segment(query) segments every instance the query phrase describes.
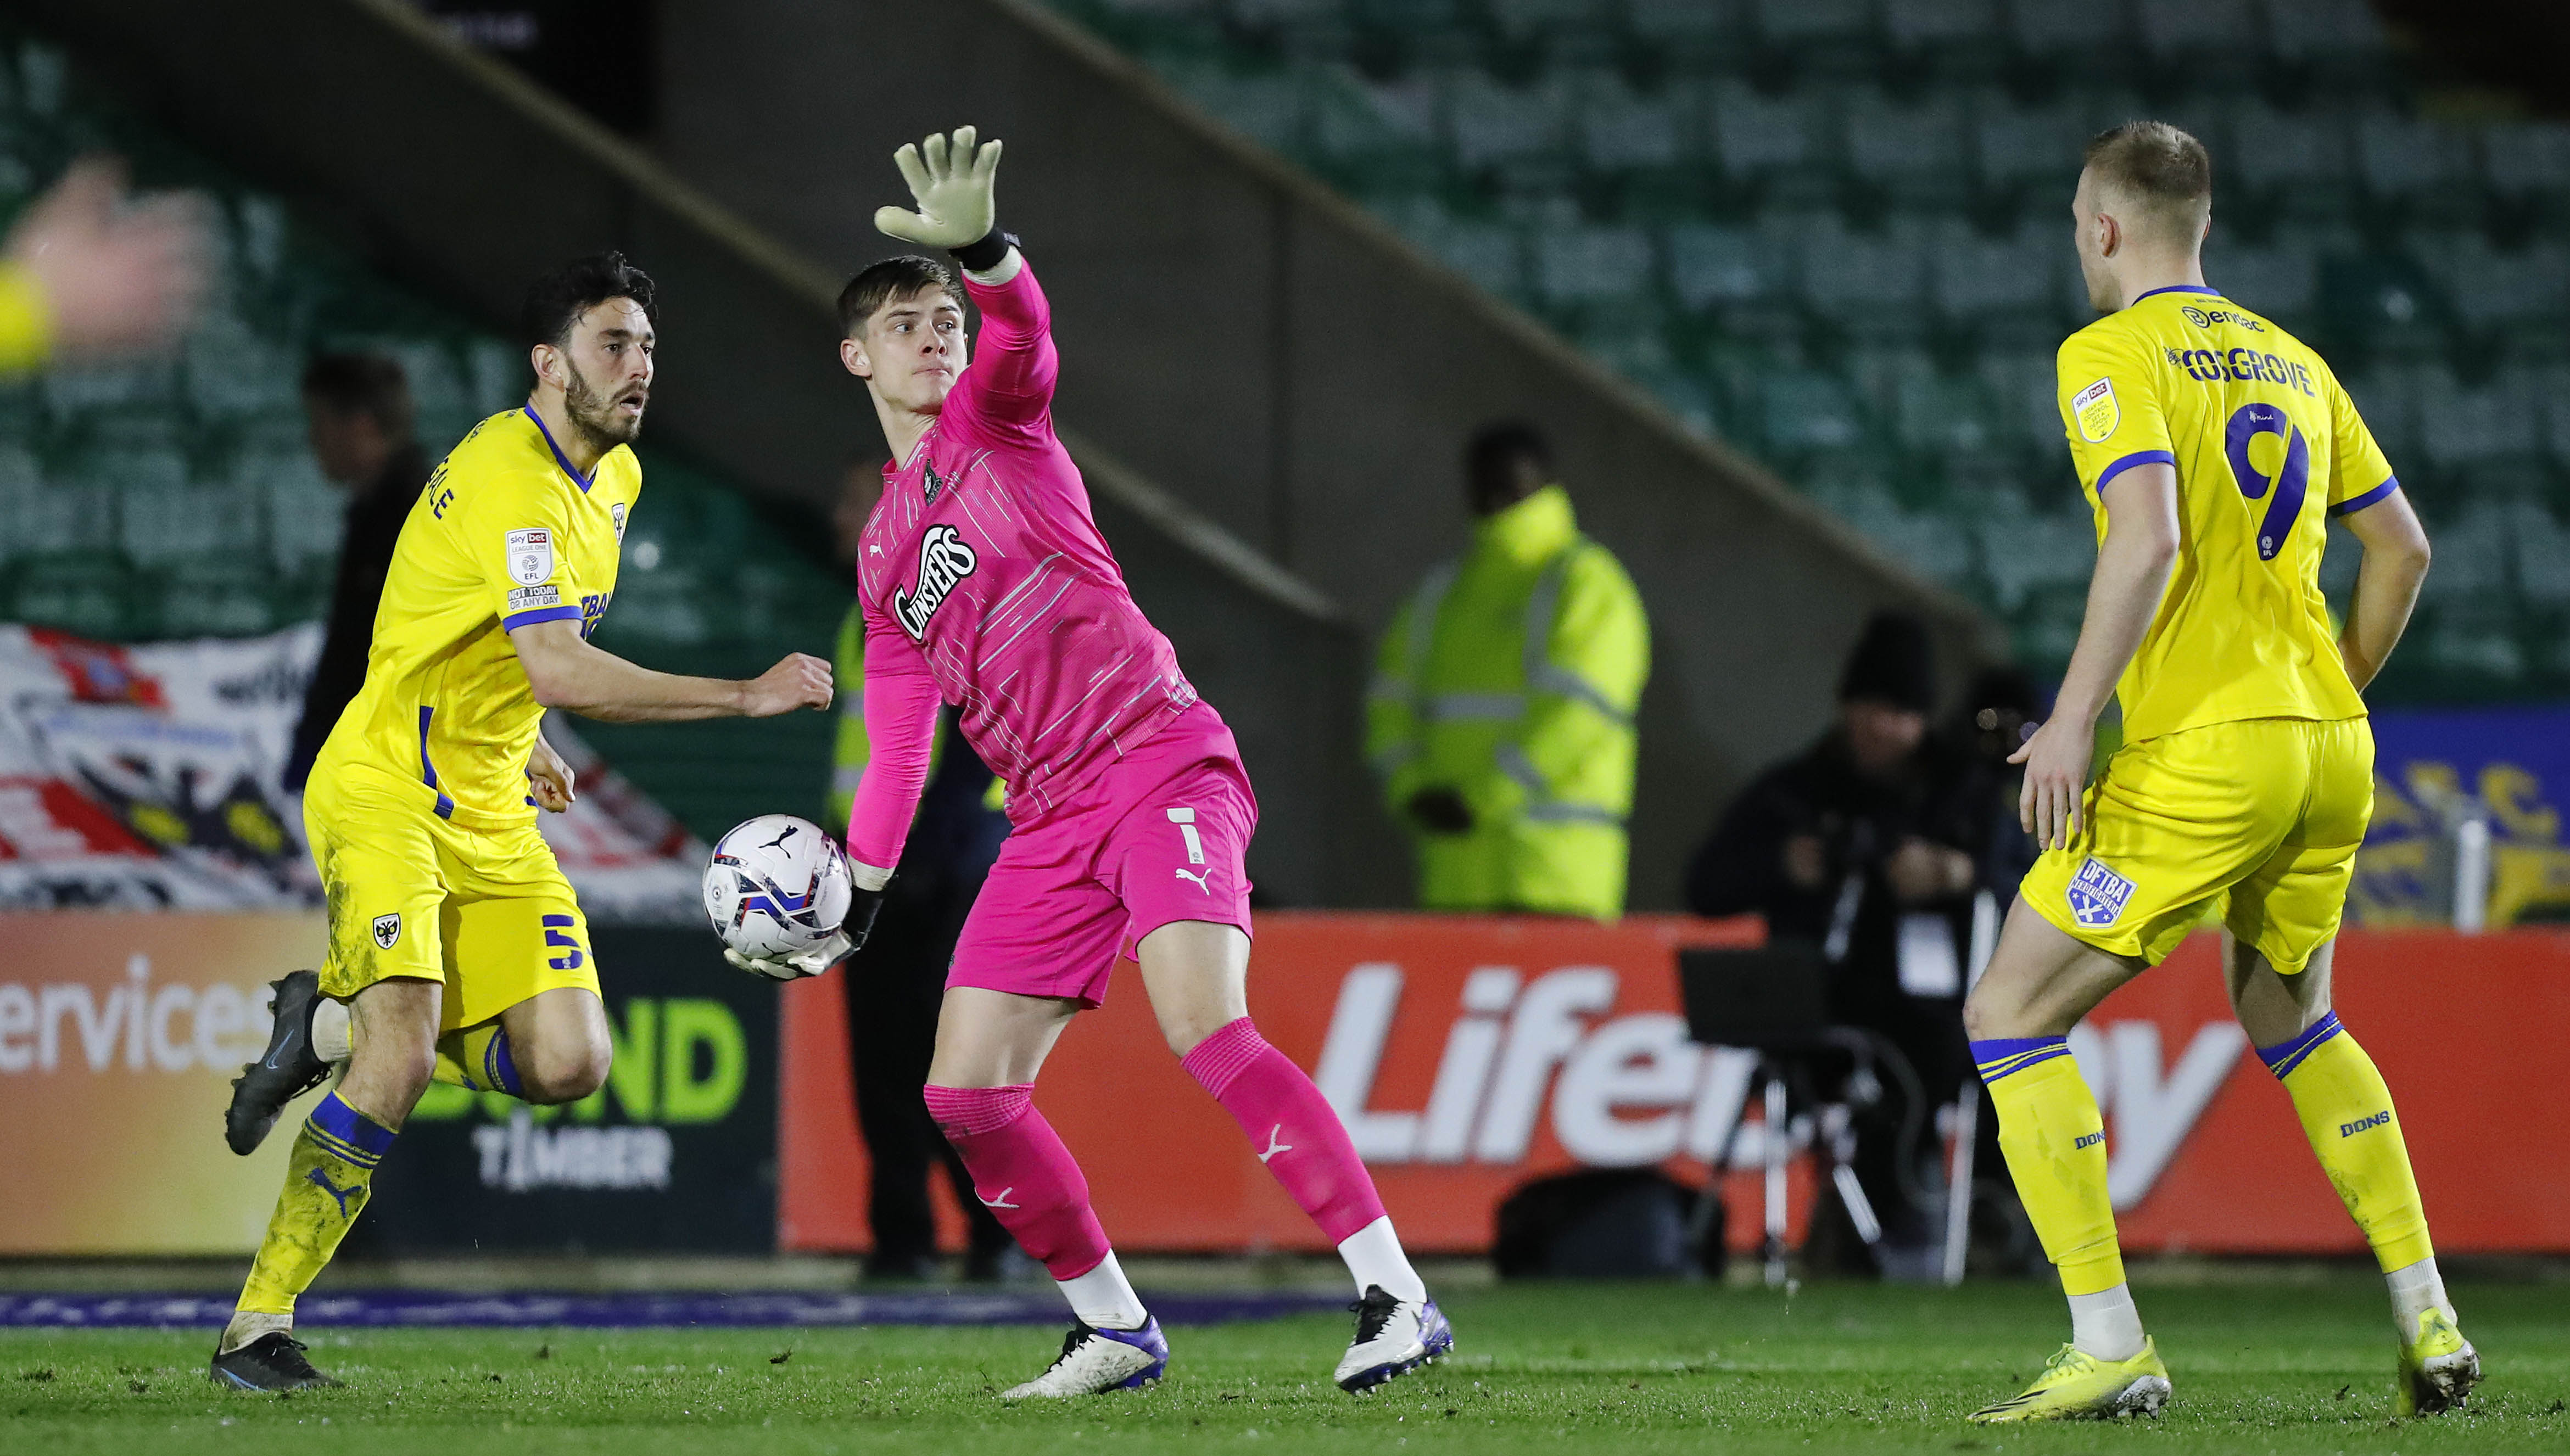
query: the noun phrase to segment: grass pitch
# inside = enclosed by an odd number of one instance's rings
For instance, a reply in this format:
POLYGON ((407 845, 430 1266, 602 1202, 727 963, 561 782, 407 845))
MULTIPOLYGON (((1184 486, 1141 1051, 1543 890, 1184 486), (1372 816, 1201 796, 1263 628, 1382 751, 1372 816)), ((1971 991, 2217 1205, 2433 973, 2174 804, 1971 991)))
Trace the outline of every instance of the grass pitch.
POLYGON ((1340 1394, 1327 1379, 1351 1326, 1326 1315, 1174 1330, 1171 1377, 1155 1390, 1068 1402, 1004 1406, 992 1393, 1043 1368, 1060 1338, 1038 1327, 658 1330, 307 1330, 316 1360, 347 1386, 288 1398, 224 1393, 206 1380, 207 1331, 0 1330, 0 1448, 9 1452, 188 1453, 321 1450, 473 1456, 513 1453, 936 1453, 1127 1451, 1815 1451, 2478 1452, 2570 1450, 2570 1301, 2559 1286, 2458 1285, 2454 1292, 2490 1375, 2467 1412, 2430 1421, 2391 1421, 2391 1338, 2378 1280, 2353 1274, 2312 1282, 2144 1288, 2141 1301, 2174 1374, 2175 1398, 2162 1420, 2113 1426, 1969 1428, 1962 1413, 2021 1387, 2065 1332, 2058 1296, 2034 1284, 1941 1290, 1824 1283, 1794 1294, 1703 1286, 1545 1285, 1460 1291, 1449 1305, 1461 1340, 1457 1357, 1366 1400, 1340 1394))

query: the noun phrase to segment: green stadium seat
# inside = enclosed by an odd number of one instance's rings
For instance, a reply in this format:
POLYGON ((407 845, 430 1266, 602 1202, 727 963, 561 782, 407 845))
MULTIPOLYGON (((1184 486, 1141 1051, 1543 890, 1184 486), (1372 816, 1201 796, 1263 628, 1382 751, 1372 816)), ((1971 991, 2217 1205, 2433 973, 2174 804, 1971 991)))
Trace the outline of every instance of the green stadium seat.
POLYGON ((157 569, 175 561, 203 555, 238 560, 259 572, 266 572, 267 524, 258 499, 245 500, 228 488, 197 486, 183 482, 174 486, 123 485, 118 492, 119 544, 127 557, 142 569, 157 569))
POLYGON ((2021 501, 2012 499, 1973 512, 1981 568, 1989 581, 1996 604, 2002 612, 2013 615, 2041 592, 2066 593, 2084 588, 2095 559, 2093 517, 2084 509, 2035 510, 2021 501))
POLYGON ((1906 508, 1889 482, 1891 477, 1881 464, 1859 458, 1845 458, 1828 461, 1812 473, 1808 489, 1815 499, 1844 520, 1881 551, 1929 581, 1951 581, 1971 576, 1977 565, 1977 548, 1965 524, 1946 513, 1906 508))
POLYGON ((1914 228, 1874 233, 1849 230, 1832 214, 1811 214, 1789 232, 1795 241, 1799 291, 1811 307, 1852 338, 1875 340, 1912 339, 1924 334, 1928 323, 1928 258, 1914 228))
POLYGON ((2463 129, 2383 112, 2365 114, 2354 129, 2357 173, 2371 203, 2389 216, 2434 219, 2476 215, 2481 191, 2472 135, 2463 129))
MULTIPOLYGON (((2425 475, 2425 458, 2418 440, 2420 425, 2418 402, 2426 392, 2428 376, 2444 374, 2441 366, 2416 363, 2401 364, 2374 362, 2356 368, 2353 361, 2341 359, 2334 367, 2342 384, 2398 475, 2404 471, 2413 478, 2425 475)), ((2413 495, 2413 504, 2430 517, 2436 509, 2434 492, 2413 495)))
POLYGON ((1650 234, 1636 226, 1592 226, 1540 230, 1534 237, 1534 283, 1536 296, 1553 305, 1587 305, 1601 303, 1631 303, 1635 318, 1646 319, 1657 312, 1658 271, 1650 234))
POLYGON ((2023 57, 2061 79, 2085 82, 2126 77, 2133 72, 2139 51, 2124 5, 2093 0, 2010 0, 2005 23, 2006 40, 2023 57))
POLYGON ((2138 0, 2135 16, 2141 46, 2165 76, 2181 80, 2189 90, 2249 85, 2265 70, 2269 54, 2256 8, 2243 0, 2138 0))
POLYGON ((2536 219, 2557 225, 2570 219, 2570 128, 2556 123, 2516 123, 2491 126, 2484 137, 2483 175, 2490 192, 2502 202, 2526 212, 2536 219))
POLYGON ((2381 21, 2367 0, 2266 0, 2269 44, 2280 62, 2303 73, 2305 83, 2318 93, 2345 93, 2382 87, 2392 79, 2391 49, 2381 21))
POLYGON ((1361 198, 1388 207, 1438 190, 1447 174, 1438 127, 1438 95, 1432 82, 1418 77, 1395 83, 1370 82, 1344 66, 1317 68, 1308 91, 1307 153, 1316 168, 1361 198))
POLYGON ((1758 386, 1760 436, 1768 449, 1790 456, 1855 450, 1866 443, 1868 430, 1864 413, 1847 383, 1835 375, 1811 369, 1779 369, 1768 372, 1758 386))
MULTIPOLYGON (((2555 610, 2570 605, 2570 528, 2556 515, 2533 501, 2515 503, 2512 532, 2516 546, 2516 589, 2526 603, 2541 608, 2555 610)), ((2554 656, 2548 665, 2555 670, 2570 666, 2558 653, 2566 640, 2556 634, 2554 656)))
POLYGON ((39 550, 11 561, 6 573, 6 620, 61 629, 78 635, 108 640, 131 639, 138 624, 130 568, 119 552, 102 549, 39 550))
POLYGON ((1689 308, 1701 310, 1768 302, 1786 297, 1790 286, 1789 257, 1770 234, 1748 226, 1702 223, 1677 226, 1666 233, 1670 287, 1680 302, 1689 308))
POLYGON ((1282 71, 1238 71, 1219 59, 1172 64, 1164 73, 1171 84, 1223 123, 1253 141, 1278 150, 1294 150, 1303 138, 1303 89, 1294 76, 1282 71))
POLYGON ((2336 222, 2353 216, 2356 180, 2347 117, 2278 111, 2259 99, 2240 102, 2232 114, 2229 153, 2217 157, 2218 186, 2229 187, 2234 180, 2247 193, 2242 199, 2255 213, 2302 220, 2336 222))
POLYGON ((1872 0, 1755 0, 1754 23, 1758 40, 1771 54, 1790 55, 1795 72, 1810 76, 1846 79, 1872 76, 1880 67, 1884 48, 1872 0))
POLYGON ((2080 171, 2081 146, 2090 134, 2085 117, 2064 100, 2033 108, 2017 108, 2002 92, 1980 91, 1970 94, 1966 106, 1972 117, 1973 160, 1979 189, 1989 205, 2022 216, 2050 211, 2057 217, 2068 204, 2080 171))
POLYGON ((2288 233, 2277 241, 2255 243, 2236 240, 2217 223, 2204 255, 2207 282, 2241 305, 2299 332, 2315 307, 2318 292, 2317 239, 2308 234, 2288 233))
POLYGON ((2028 224, 2002 236, 1989 236, 1950 226, 1939 231, 1929 258, 1931 287, 1936 309, 1948 325, 1984 341, 2025 344, 2057 342, 2062 333, 2058 294, 2058 274, 2077 268, 2068 238, 2061 231, 2028 224))
POLYGON ((136 610, 142 632, 158 637, 248 636, 274 631, 297 618, 289 612, 293 597, 280 589, 284 585, 265 561, 235 553, 209 553, 158 563, 137 563, 136 610))
POLYGON ((1724 176, 1736 188, 1753 192, 1766 205, 1806 205, 1835 202, 1838 192, 1836 116, 1826 97, 1815 89, 1769 96, 1740 81, 1722 80, 1710 87, 1708 114, 1709 129, 1724 176))
POLYGON ((1650 92, 1637 92, 1617 72, 1603 71, 1580 75, 1568 83, 1575 111, 1572 127, 1579 161, 1593 173, 1616 174, 1665 170, 1702 158, 1704 149, 1692 91, 1669 86, 1650 92))
POLYGON ((1869 86, 1851 95, 1844 116, 1847 159, 1851 171, 1871 187, 1906 209, 1958 209, 1967 198, 1970 174, 1969 139, 1961 99, 1951 92, 1934 94, 1915 104, 1904 104, 1869 86))
POLYGON ((1495 179, 1506 192, 1561 192, 1571 174, 1568 119, 1570 107, 1561 87, 1550 82, 1520 89, 1496 82, 1482 73, 1469 71, 1452 76, 1447 83, 1446 104, 1451 149, 1456 165, 1465 172, 1495 179))
POLYGON ((2548 241, 2511 249, 2495 248, 2479 230, 2411 233, 2411 247, 2451 306, 2467 336, 2459 344, 2458 360, 2502 352, 2518 359, 2560 359, 2570 352, 2570 248, 2548 241))
POLYGON ((2505 370, 2480 385, 2467 385, 2442 370, 2422 371, 2411 403, 2415 413, 2415 441, 2424 459, 2446 480, 2503 478, 2538 467, 2544 453, 2545 402, 2538 377, 2526 370, 2505 370))
POLYGON ((1746 7, 1740 0, 1626 0, 1626 22, 1634 49, 1643 58, 1679 72, 1710 73, 1737 68, 1750 48, 1746 7))
POLYGON ((2004 58, 2002 48, 1992 41, 1998 26, 1998 0, 1886 0, 1882 21, 1892 69, 1905 73, 1929 75, 1947 83, 1983 83, 1998 76, 2004 58))
POLYGON ((1526 295, 1527 269, 1523 236, 1518 228, 1500 223, 1448 220, 1433 236, 1432 249, 1448 264, 1485 289, 1512 300, 1526 295))

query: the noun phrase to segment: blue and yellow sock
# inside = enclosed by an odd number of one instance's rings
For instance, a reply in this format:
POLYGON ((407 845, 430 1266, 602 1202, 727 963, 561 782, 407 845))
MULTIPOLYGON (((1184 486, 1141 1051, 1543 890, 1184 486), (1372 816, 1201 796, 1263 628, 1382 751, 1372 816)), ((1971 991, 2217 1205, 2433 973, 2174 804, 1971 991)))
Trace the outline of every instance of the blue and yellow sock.
POLYGON ((508 1035, 501 1023, 495 1020, 444 1035, 436 1045, 435 1081, 479 1091, 496 1091, 511 1097, 524 1098, 508 1035))
POLYGON ((371 1174, 394 1141, 395 1133, 349 1107, 334 1091, 323 1098, 300 1128, 289 1154, 286 1180, 236 1307, 244 1313, 290 1316, 296 1298, 324 1268, 369 1197, 371 1174))
POLYGON ((2108 1164, 2101 1113, 2069 1053, 2065 1036, 1973 1040, 1969 1046, 1998 1116, 2000 1145, 2021 1200, 2049 1261, 2057 1267, 2065 1293, 2075 1297, 2113 1290, 2125 1280, 2108 1189, 2108 1164))
POLYGON ((2417 1187, 2387 1086, 2369 1058, 2331 1011, 2297 1037, 2258 1052, 2288 1091, 2319 1161, 2386 1274, 2432 1257, 2432 1247, 2417 1187))

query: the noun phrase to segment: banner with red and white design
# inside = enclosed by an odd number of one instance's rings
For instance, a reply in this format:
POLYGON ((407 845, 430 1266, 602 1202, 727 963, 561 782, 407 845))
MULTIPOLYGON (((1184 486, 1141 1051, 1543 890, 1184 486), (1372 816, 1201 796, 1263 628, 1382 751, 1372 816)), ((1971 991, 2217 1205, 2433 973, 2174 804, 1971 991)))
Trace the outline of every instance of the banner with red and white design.
MULTIPOLYGON (((0 909, 267 910, 318 907, 321 892, 305 849, 299 799, 283 790, 281 777, 322 633, 311 623, 267 636, 123 645, 89 641, 48 629, 0 624, 0 909)), ((559 717, 547 721, 547 736, 579 773, 579 800, 565 816, 542 815, 539 822, 594 922, 686 924, 700 916, 698 882, 706 847, 593 753, 559 717)))

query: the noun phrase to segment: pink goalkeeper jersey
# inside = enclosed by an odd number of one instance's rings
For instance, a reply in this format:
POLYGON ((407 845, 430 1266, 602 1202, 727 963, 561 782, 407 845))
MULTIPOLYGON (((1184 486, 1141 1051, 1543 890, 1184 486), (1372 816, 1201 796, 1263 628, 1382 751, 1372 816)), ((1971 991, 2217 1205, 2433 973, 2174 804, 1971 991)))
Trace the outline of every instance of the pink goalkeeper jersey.
POLYGON ((939 700, 958 705, 964 737, 1007 786, 1009 814, 1019 824, 1038 818, 1116 758, 1148 739, 1197 699, 1165 637, 1140 613, 1093 520, 1082 479, 1054 432, 1050 411, 1059 370, 1048 301, 1024 259, 1015 277, 995 287, 966 279, 984 321, 972 359, 908 461, 885 469, 885 493, 860 538, 858 580, 867 634, 865 708, 873 751, 853 807, 848 842, 852 859, 874 868, 894 865, 924 780, 939 700))

